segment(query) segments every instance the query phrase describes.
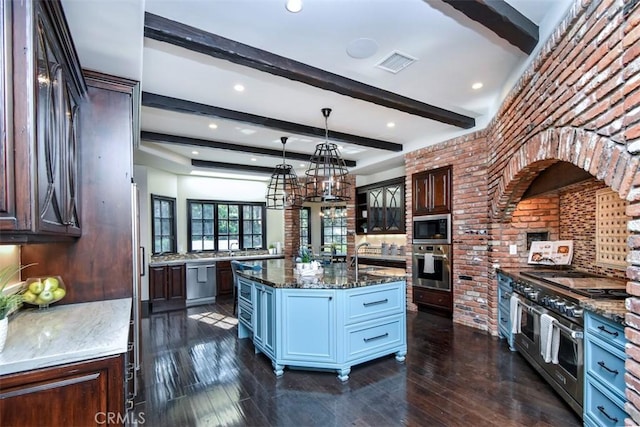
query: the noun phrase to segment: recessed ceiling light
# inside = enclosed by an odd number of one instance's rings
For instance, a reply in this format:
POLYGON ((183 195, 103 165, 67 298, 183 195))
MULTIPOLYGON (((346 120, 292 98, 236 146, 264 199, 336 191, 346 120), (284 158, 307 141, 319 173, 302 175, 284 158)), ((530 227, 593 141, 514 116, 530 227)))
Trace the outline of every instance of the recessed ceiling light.
POLYGON ((297 13, 301 11, 302 9, 302 0, 287 0, 285 4, 286 9, 290 12, 293 13, 297 13))
POLYGON ((245 88, 242 84, 237 84, 235 85, 234 86, 234 90, 239 91, 237 92, 242 92, 246 89, 245 88))
POLYGON ((195 151, 190 152, 194 155, 198 155, 199 153, 199 152, 194 150, 195 151))
POLYGON ((482 88, 483 87, 483 83, 479 82, 477 82, 472 84, 472 89, 477 90, 482 88))
POLYGON ((301 168, 307 166, 303 163, 301 163, 300 166, 301 168))
POLYGON ((254 158, 249 159, 253 162, 258 161, 256 160, 258 159, 254 158))
POLYGON ((211 123, 207 126, 211 129, 217 129, 218 127, 218 125, 214 123, 211 123))
POLYGON ((389 128, 393 128, 395 127, 395 123, 393 122, 388 122, 386 126, 389 128))

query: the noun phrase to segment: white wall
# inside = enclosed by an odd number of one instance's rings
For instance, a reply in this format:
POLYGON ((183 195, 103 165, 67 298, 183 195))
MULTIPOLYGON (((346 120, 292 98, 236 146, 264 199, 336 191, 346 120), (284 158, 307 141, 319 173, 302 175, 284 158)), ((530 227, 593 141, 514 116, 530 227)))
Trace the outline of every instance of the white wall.
POLYGON ((356 175, 356 185, 358 187, 376 183, 396 178, 405 176, 405 170, 404 166, 391 169, 371 175, 356 175))

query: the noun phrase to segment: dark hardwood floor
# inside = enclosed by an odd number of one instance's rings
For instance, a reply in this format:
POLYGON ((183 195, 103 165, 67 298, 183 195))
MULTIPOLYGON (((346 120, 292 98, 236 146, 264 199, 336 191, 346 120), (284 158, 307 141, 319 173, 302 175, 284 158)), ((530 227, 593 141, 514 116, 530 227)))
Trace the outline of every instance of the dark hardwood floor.
POLYGON ((151 315, 143 320, 143 375, 135 409, 137 419, 150 426, 350 426, 581 426, 581 421, 519 354, 510 352, 506 343, 472 328, 453 324, 450 319, 426 313, 408 312, 408 351, 405 363, 399 363, 391 356, 353 367, 348 382, 342 384, 333 372, 318 372, 287 369, 281 378, 275 378, 268 357, 255 353, 250 339, 238 340, 236 320, 232 315, 231 300, 215 304, 151 315))

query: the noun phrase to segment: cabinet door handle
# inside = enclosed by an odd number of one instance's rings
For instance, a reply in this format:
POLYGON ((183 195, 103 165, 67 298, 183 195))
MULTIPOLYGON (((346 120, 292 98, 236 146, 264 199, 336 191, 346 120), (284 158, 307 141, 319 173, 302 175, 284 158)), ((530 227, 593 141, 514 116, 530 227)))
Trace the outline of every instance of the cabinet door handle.
POLYGON ((615 423, 619 422, 618 421, 618 418, 614 417, 611 417, 611 416, 607 414, 604 407, 600 405, 601 406, 597 406, 597 409, 605 416, 610 420, 615 423))
POLYGON ((385 299, 377 301, 369 302, 364 302, 362 306, 367 307, 375 305, 384 304, 388 302, 388 299, 385 298, 385 299))
POLYGON ((242 318, 248 321, 250 321, 252 317, 247 314, 243 312, 242 311, 241 316, 242 318))
POLYGON ((369 338, 365 338, 362 340, 367 343, 371 341, 388 337, 389 335, 388 333, 384 333, 384 334, 369 338))
POLYGON ((601 361, 597 362, 598 365, 607 371, 616 375, 620 374, 618 370, 613 370, 607 367, 604 361, 601 361))
POLYGON ((616 331, 612 332, 608 330, 603 326, 602 325, 597 327, 601 331, 614 336, 614 337, 618 337, 619 335, 620 334, 616 331))
POLYGON ((241 296, 247 298, 250 296, 250 292, 242 291, 241 292, 241 296))

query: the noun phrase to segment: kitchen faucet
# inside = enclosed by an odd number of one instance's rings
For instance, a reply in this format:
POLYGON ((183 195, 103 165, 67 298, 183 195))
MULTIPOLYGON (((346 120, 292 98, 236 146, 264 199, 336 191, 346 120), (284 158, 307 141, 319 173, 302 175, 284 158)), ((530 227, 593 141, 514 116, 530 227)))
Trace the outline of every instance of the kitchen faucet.
POLYGON ((354 260, 355 260, 355 266, 356 282, 358 279, 358 273, 359 269, 358 264, 358 253, 360 248, 364 246, 370 246, 370 243, 368 242, 362 242, 357 245, 356 244, 354 260))

